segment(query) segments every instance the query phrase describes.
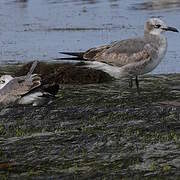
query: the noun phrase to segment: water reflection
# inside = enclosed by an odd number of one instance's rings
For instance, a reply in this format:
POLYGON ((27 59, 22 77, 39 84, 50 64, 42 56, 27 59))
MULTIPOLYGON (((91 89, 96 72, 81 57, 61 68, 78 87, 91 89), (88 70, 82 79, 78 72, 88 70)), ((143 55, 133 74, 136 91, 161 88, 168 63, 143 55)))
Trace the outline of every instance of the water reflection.
POLYGON ((30 0, 10 0, 6 2, 3 4, 9 5, 7 4, 11 5, 15 5, 20 8, 27 8, 28 2, 30 0))
POLYGON ((99 2, 99 0, 47 0, 47 2, 51 4, 51 3, 55 4, 56 3, 74 3, 89 4, 95 4, 99 2))
POLYGON ((178 8, 179 10, 180 6, 180 0, 153 0, 151 1, 147 1, 142 3, 138 3, 134 5, 133 5, 132 9, 137 10, 156 10, 171 9, 176 9, 178 8))
POLYGON ((28 2, 28 0, 15 0, 15 2, 22 2, 20 3, 28 2))
MULTIPOLYGON (((59 3, 73 3, 81 5, 95 4, 100 3, 104 3, 104 1, 102 0, 46 0, 49 1, 47 2, 51 4, 52 2, 52 4, 59 3)), ((109 0, 105 2, 109 2, 109 3, 114 5, 118 5, 118 2, 121 0, 109 0)))

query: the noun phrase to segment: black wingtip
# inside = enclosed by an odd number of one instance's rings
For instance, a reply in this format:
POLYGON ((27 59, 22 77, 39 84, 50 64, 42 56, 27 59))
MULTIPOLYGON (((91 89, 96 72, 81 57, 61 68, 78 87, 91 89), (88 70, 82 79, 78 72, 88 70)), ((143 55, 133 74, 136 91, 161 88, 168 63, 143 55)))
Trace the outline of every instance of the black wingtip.
POLYGON ((79 61, 84 60, 82 57, 82 59, 78 57, 66 57, 68 58, 64 57, 66 58, 54 58, 54 60, 56 60, 60 61, 58 60, 62 61, 60 60, 65 61, 70 60, 75 61, 79 61))
POLYGON ((45 85, 41 88, 46 92, 47 92, 53 96, 55 96, 58 92, 60 87, 59 84, 55 84, 51 85, 45 85))
POLYGON ((82 59, 84 54, 84 52, 58 52, 62 54, 63 54, 77 57, 82 59))

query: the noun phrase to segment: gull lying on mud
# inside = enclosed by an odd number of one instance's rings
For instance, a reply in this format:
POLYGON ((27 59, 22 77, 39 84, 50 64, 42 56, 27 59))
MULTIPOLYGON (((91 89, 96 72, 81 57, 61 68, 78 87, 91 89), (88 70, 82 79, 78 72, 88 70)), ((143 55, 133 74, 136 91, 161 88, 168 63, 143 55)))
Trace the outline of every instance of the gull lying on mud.
POLYGON ((37 61, 35 61, 32 65, 30 71, 28 72, 26 76, 22 76, 13 78, 11 75, 4 75, 0 77, 0 104, 8 105, 9 104, 26 104, 26 105, 30 104, 34 106, 38 106, 50 101, 50 99, 51 99, 55 96, 59 89, 59 85, 55 84, 56 85, 41 85, 41 77, 36 74, 32 74, 37 65, 37 61))
POLYGON ((76 58, 62 58, 60 59, 79 60, 85 60, 86 67, 94 68, 103 71, 116 78, 129 77, 131 80, 130 85, 132 88, 132 78, 136 76, 136 86, 139 93, 139 88, 138 75, 142 75, 152 71, 161 61, 164 57, 166 53, 167 49, 167 38, 162 34, 166 31, 178 32, 177 28, 167 26, 161 19, 157 18, 151 18, 145 23, 144 30, 144 36, 142 37, 135 38, 119 41, 114 42, 109 45, 106 45, 89 49, 85 52, 60 52, 63 54, 74 56, 76 58))

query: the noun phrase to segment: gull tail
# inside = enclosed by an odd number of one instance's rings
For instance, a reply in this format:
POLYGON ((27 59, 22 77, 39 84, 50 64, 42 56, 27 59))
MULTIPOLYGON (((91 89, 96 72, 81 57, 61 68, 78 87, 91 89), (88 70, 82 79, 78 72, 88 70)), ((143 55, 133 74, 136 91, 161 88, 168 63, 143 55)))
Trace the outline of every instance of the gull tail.
POLYGON ((59 52, 59 53, 72 56, 74 57, 68 57, 66 58, 67 57, 63 58, 58 58, 55 60, 86 60, 82 57, 84 56, 84 52, 59 52))

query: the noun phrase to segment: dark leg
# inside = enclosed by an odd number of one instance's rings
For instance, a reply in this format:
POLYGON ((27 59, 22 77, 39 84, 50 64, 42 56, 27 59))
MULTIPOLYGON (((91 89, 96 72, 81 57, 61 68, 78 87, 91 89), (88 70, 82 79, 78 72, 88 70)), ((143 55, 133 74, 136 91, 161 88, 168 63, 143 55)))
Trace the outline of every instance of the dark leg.
POLYGON ((129 86, 131 89, 133 86, 133 79, 134 78, 130 77, 129 86))
POLYGON ((137 90, 138 94, 140 94, 139 85, 138 76, 136 76, 136 80, 135 78, 137 90))

